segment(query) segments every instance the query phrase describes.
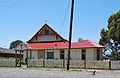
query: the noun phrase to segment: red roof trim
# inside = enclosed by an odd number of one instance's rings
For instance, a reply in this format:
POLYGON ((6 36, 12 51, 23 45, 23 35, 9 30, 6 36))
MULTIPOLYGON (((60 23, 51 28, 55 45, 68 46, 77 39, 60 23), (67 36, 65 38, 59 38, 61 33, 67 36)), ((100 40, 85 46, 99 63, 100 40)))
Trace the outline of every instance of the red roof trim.
MULTIPOLYGON (((54 42, 50 43, 29 43, 28 45, 30 50, 31 49, 67 49, 68 47, 68 42, 54 42)), ((86 40, 82 42, 76 42, 72 43, 72 44, 71 48, 75 49, 84 48, 104 48, 104 46, 98 44, 89 40, 86 40)))

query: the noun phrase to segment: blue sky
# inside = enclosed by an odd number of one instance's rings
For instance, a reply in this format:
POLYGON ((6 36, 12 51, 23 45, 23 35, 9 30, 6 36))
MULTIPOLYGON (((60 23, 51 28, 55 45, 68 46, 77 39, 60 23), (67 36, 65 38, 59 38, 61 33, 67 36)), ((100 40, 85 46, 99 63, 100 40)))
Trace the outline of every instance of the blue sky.
MULTIPOLYGON (((8 48, 10 43, 11 42, 18 39, 23 41, 25 42, 31 38, 41 27, 45 22, 46 19, 47 21, 47 23, 54 29, 59 33, 65 38, 68 39, 69 24, 70 12, 70 5, 68 5, 71 0, 0 0, 0 47, 4 47, 8 48), (64 22, 64 26, 63 24, 62 26, 63 22, 67 8, 67 6, 69 6, 68 8, 68 12, 67 12, 65 21, 64 22), (62 32, 61 30, 62 27, 62 32)), ((120 10, 120 0, 75 0, 74 15, 73 28, 72 41, 77 41, 79 37, 97 42, 99 41, 100 35, 100 30, 107 27, 107 20, 110 15, 120 10)))

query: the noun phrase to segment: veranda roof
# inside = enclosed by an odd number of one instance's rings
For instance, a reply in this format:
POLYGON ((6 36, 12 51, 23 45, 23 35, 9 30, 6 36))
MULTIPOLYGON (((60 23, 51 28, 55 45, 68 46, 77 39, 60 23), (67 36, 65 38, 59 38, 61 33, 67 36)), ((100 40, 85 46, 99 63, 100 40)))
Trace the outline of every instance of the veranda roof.
MULTIPOLYGON (((41 50, 46 49, 67 49, 68 47, 68 42, 51 42, 47 43, 28 43, 28 48, 31 49, 43 49, 41 50)), ((104 46, 98 44, 92 41, 88 40, 85 40, 81 42, 74 42, 71 44, 71 48, 77 49, 82 48, 104 48, 104 46)))

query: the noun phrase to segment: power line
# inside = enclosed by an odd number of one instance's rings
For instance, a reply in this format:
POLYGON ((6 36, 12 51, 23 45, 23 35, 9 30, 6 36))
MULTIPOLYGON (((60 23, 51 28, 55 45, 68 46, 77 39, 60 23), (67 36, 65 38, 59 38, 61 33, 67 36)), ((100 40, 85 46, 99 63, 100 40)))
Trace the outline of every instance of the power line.
POLYGON ((61 26, 60 33, 61 33, 65 22, 68 11, 70 3, 70 0, 69 1, 67 7, 65 14, 62 25, 61 26))

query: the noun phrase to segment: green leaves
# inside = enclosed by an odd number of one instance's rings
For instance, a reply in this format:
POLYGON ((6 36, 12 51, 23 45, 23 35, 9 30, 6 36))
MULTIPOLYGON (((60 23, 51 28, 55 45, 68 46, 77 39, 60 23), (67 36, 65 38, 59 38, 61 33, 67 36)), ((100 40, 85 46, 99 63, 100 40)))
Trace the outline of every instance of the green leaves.
POLYGON ((109 29, 104 29, 104 28, 101 30, 100 35, 101 37, 99 42, 100 44, 105 46, 105 50, 109 50, 111 53, 110 58, 114 59, 118 59, 116 60, 120 59, 120 11, 116 12, 118 13, 115 13, 108 18, 108 24, 107 28, 109 29))
POLYGON ((17 40, 12 42, 11 41, 9 49, 13 49, 17 47, 19 44, 23 43, 23 41, 19 40, 17 40))

